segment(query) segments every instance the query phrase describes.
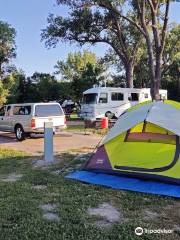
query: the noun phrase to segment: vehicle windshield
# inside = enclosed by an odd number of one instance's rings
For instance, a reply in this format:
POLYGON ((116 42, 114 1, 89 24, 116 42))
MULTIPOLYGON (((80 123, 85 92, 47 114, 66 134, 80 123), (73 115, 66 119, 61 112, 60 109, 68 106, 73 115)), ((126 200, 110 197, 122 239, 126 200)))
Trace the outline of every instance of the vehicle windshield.
POLYGON ((63 112, 61 108, 60 109, 60 105, 56 104, 52 104, 50 105, 36 105, 35 110, 35 116, 42 117, 57 116, 62 116, 63 114, 63 112))
POLYGON ((97 98, 98 94, 96 93, 93 93, 89 94, 84 94, 83 99, 83 103, 86 104, 93 104, 97 103, 97 98))

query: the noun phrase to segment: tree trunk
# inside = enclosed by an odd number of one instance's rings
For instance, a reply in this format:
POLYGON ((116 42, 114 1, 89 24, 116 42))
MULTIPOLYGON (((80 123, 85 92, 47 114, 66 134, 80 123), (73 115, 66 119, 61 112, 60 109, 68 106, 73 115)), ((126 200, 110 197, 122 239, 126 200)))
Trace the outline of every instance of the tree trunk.
POLYGON ((141 27, 142 27, 144 37, 145 37, 147 45, 147 49, 149 61, 149 70, 151 81, 151 92, 152 100, 159 100, 160 98, 159 89, 161 82, 161 77, 162 57, 163 51, 164 51, 166 36, 168 20, 169 8, 170 0, 166 0, 165 6, 166 4, 165 12, 164 21, 161 33, 158 24, 159 26, 159 10, 161 6, 160 1, 156 1, 148 0, 146 1, 136 1, 137 5, 137 9, 139 17, 141 27), (150 33, 149 27, 149 23, 146 19, 146 16, 148 12, 147 9, 149 8, 151 12, 151 27, 152 33, 150 33))
POLYGON ((134 63, 135 62, 131 61, 126 65, 126 83, 128 88, 133 88, 134 86, 133 82, 134 68, 134 63))
POLYGON ((148 54, 149 60, 149 71, 151 79, 151 94, 152 100, 160 100, 159 88, 160 88, 161 81, 161 77, 162 57, 162 53, 157 50, 156 51, 155 58, 153 52, 153 47, 151 42, 150 41, 149 37, 148 35, 146 39, 147 45, 148 54), (155 60, 155 64, 154 62, 155 60))
POLYGON ((152 82, 151 92, 152 98, 152 100, 160 100, 159 88, 160 88, 161 81, 161 77, 162 73, 161 74, 162 61, 162 57, 161 52, 160 54, 157 50, 156 56, 156 60, 155 73, 155 77, 152 82))
MULTIPOLYGON (((150 38, 149 34, 146 28, 147 27, 144 27, 146 34, 146 38, 145 36, 147 45, 148 60, 149 66, 149 71, 151 82, 151 94, 152 100, 157 100, 159 91, 159 88, 157 83, 159 83, 159 79, 155 78, 157 77, 156 75, 158 71, 155 70, 157 70, 157 63, 156 65, 155 67, 154 61, 155 59, 154 60, 153 46, 151 41, 150 38)), ((157 62, 157 60, 156 59, 156 64, 157 62)))
POLYGON ((152 100, 160 100, 159 87, 159 83, 161 79, 155 79, 155 80, 152 84, 151 88, 151 92, 152 100))

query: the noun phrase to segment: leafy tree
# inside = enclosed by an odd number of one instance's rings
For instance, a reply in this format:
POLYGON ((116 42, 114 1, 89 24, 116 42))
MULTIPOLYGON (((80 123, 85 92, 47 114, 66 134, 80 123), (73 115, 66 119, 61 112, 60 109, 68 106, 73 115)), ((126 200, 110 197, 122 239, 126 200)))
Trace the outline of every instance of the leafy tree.
POLYGON ((97 61, 96 55, 93 53, 86 50, 82 53, 79 51, 80 52, 70 53, 69 53, 66 61, 58 61, 56 65, 55 66, 56 71, 55 74, 62 74, 64 80, 71 81, 73 80, 73 76, 76 75, 81 75, 82 73, 86 68, 87 64, 91 64, 94 65, 98 64, 97 61))
POLYGON ((73 99, 74 97, 74 91, 72 86, 72 82, 64 81, 58 81, 59 97, 58 99, 61 101, 68 99, 73 99))
MULTIPOLYGON (((180 25, 178 24, 173 24, 167 34, 166 42, 162 58, 163 59, 162 68, 162 74, 161 87, 167 89, 169 94, 169 98, 176 100, 179 100, 180 96, 180 80, 179 76, 180 66, 180 25)), ((136 66, 135 71, 135 78, 134 82, 136 87, 150 87, 151 83, 151 79, 148 73, 148 57, 145 51, 141 58, 140 62, 141 63, 136 66)))
POLYGON ((74 77, 72 83, 72 87, 74 91, 74 98, 76 101, 80 101, 82 98, 83 92, 88 89, 92 87, 94 86, 92 85, 98 85, 101 80, 103 80, 103 77, 99 76, 101 72, 101 69, 96 66, 89 63, 86 66, 86 67, 80 76, 76 75, 74 77))
POLYGON ((56 45, 60 38, 62 40, 76 41, 82 44, 88 43, 104 42, 108 43, 114 50, 124 64, 128 85, 132 87, 132 81, 128 81, 132 78, 132 67, 130 72, 128 68, 131 58, 135 60, 132 62, 137 62, 136 56, 136 52, 142 44, 142 36, 146 43, 148 58, 149 73, 151 81, 151 94, 153 99, 159 99, 159 88, 161 83, 162 73, 162 60, 166 39, 166 35, 168 27, 168 19, 170 0, 133 0, 129 1, 113 0, 70 0, 56 0, 59 5, 63 4, 67 6, 71 9, 70 17, 65 18, 59 17, 49 16, 47 29, 43 32, 42 36, 46 41, 47 46, 56 45), (128 62, 124 61, 124 56, 128 62))
POLYGON ((159 89, 161 84, 162 72, 162 67, 163 55, 166 41, 166 37, 168 28, 168 19, 170 3, 170 0, 160 1, 162 0, 133 0, 132 3, 133 6, 137 16, 135 20, 131 19, 126 19, 140 31, 144 37, 146 41, 148 58, 149 71, 151 82, 151 92, 152 98, 156 100, 160 98, 159 89))
POLYGON ((180 58, 177 58, 176 61, 174 59, 174 63, 169 67, 167 72, 166 73, 163 77, 162 82, 162 86, 167 89, 168 89, 168 93, 169 99, 180 101, 180 79, 179 75, 180 69, 180 58))
POLYGON ((55 67, 57 71, 55 72, 59 74, 62 74, 64 80, 70 82, 73 92, 73 94, 71 90, 71 97, 75 98, 74 99, 74 100, 79 101, 81 98, 84 91, 96 84, 98 84, 104 79, 102 75, 105 71, 105 66, 99 61, 94 53, 88 52, 86 49, 83 53, 79 52, 71 53, 69 53, 66 61, 58 61, 56 66, 55 67))
POLYGON ((4 88, 3 84, 0 80, 0 106, 4 104, 6 101, 6 99, 8 95, 8 90, 4 88))
POLYGON ((11 59, 16 56, 15 49, 16 51, 15 41, 15 37, 16 33, 14 28, 9 25, 8 23, 0 21, 0 77, 1 79, 4 72, 4 64, 5 64, 9 63, 10 59, 11 59))
POLYGON ((173 25, 171 30, 167 33, 167 40, 166 42, 165 49, 163 57, 163 62, 162 81, 162 86, 168 89, 170 99, 174 99, 180 101, 180 79, 179 75, 180 69, 180 24, 176 24, 174 25, 173 25))
MULTIPOLYGON (((51 14, 48 19, 48 27, 43 31, 42 35, 42 39, 46 41, 46 46, 50 47, 56 45, 59 40, 79 43, 81 45, 88 43, 92 45, 98 43, 106 43, 113 49, 114 53, 118 56, 121 63, 126 71, 126 78, 127 86, 133 87, 133 77, 134 67, 138 59, 138 52, 141 45, 143 41, 143 38, 137 29, 128 22, 125 18, 121 18, 122 6, 124 6, 126 1, 122 0, 117 1, 111 0, 97 0, 93 1, 87 0, 70 0, 57 0, 57 4, 61 5, 65 5, 69 7, 71 11, 68 18, 64 18, 60 16, 55 16, 51 14)), ((133 18, 135 17, 133 11, 128 11, 127 15, 133 18)))
POLYGON ((9 66, 8 64, 11 59, 16 56, 15 51, 15 29, 11 27, 8 23, 0 21, 0 105, 4 104, 7 100, 7 98, 9 94, 9 90, 14 82, 13 73, 15 69, 13 66, 9 66))
POLYGON ((10 103, 19 102, 17 103, 32 102, 42 102, 53 101, 57 101, 71 93, 72 86, 65 86, 70 84, 57 81, 54 76, 50 75, 51 74, 41 73, 36 72, 30 77, 26 77, 24 73, 21 70, 14 75, 15 80, 10 90, 10 95, 8 98, 8 102, 10 103))
POLYGON ((50 74, 42 73, 35 72, 32 76, 27 78, 24 76, 21 77, 19 83, 19 88, 20 92, 18 100, 20 102, 37 102, 44 101, 42 102, 57 100, 58 98, 58 91, 57 80, 52 76, 50 74))
POLYGON ((141 58, 138 65, 136 65, 134 73, 134 77, 135 87, 138 88, 150 88, 151 86, 151 78, 149 74, 149 72, 148 57, 146 51, 144 51, 142 56, 141 57, 141 58))
POLYGON ((25 74, 22 70, 18 71, 17 70, 12 73, 12 74, 8 76, 6 80, 4 80, 4 85, 6 85, 9 90, 9 95, 7 99, 8 103, 19 103, 24 102, 24 101, 26 97, 25 84, 26 86, 26 78, 25 74))
POLYGON ((2 80, 0 81, 1 85, 1 93, 3 101, 1 99, 1 104, 3 104, 10 100, 11 99, 16 99, 18 95, 18 87, 19 85, 17 79, 18 72, 15 68, 11 66, 6 74, 7 75, 4 75, 2 80))

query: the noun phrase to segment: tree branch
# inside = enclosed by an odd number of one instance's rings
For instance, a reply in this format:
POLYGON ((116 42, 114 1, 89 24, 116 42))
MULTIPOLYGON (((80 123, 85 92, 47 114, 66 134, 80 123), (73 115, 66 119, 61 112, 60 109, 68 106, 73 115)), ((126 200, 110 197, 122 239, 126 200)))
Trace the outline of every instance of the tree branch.
POLYGON ((163 52, 165 45, 166 32, 167 30, 168 18, 169 12, 170 0, 167 0, 166 5, 166 9, 165 14, 164 23, 162 31, 161 46, 161 54, 163 52))
POLYGON ((125 63, 127 63, 127 59, 126 58, 123 54, 119 49, 117 46, 116 46, 106 38, 100 38, 102 39, 98 38, 99 39, 85 37, 80 39, 81 38, 79 38, 76 36, 71 37, 76 41, 83 44, 88 43, 94 44, 97 43, 106 43, 112 47, 120 58, 122 59, 123 63, 127 64, 125 63))
POLYGON ((127 49, 123 40, 122 34, 122 30, 117 19, 118 18, 115 18, 115 22, 117 29, 117 36, 119 40, 122 50, 123 53, 126 59, 128 59, 127 50, 127 49))
POLYGON ((156 13, 156 8, 158 5, 158 3, 153 3, 156 4, 154 8, 154 6, 151 0, 148 0, 148 2, 150 5, 151 10, 152 24, 152 28, 154 37, 156 50, 156 54, 159 54, 160 50, 160 37, 158 28, 157 24, 156 13))
POLYGON ((154 5, 153 4, 151 0, 147 0, 151 8, 151 11, 155 11, 154 5))
POLYGON ((122 15, 115 7, 113 7, 111 3, 108 3, 104 1, 100 1, 100 3, 99 4, 93 3, 86 3, 80 6, 81 8, 84 7, 91 7, 96 5, 103 8, 108 10, 112 12, 122 18, 130 23, 134 26, 145 36, 145 34, 143 30, 140 25, 131 19, 126 16, 122 15))
POLYGON ((153 47, 151 42, 150 35, 148 31, 148 30, 145 20, 145 16, 146 8, 145 1, 142 1, 141 7, 140 5, 138 1, 139 0, 137 0, 138 6, 137 10, 138 10, 139 17, 141 22, 142 27, 145 33, 145 37, 147 45, 147 49, 149 56, 149 60, 150 70, 151 78, 154 79, 155 77, 154 61, 153 47))

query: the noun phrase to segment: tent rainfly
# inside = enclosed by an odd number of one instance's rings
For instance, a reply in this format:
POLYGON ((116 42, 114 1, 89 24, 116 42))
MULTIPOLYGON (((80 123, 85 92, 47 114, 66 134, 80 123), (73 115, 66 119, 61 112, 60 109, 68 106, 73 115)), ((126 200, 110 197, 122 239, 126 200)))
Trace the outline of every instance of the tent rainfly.
POLYGON ((109 132, 96 152, 90 158, 85 165, 84 169, 98 172, 102 172, 112 174, 116 174, 153 180, 172 183, 180 185, 180 103, 167 100, 163 102, 148 102, 137 105, 131 108, 121 115, 114 126, 109 132))

